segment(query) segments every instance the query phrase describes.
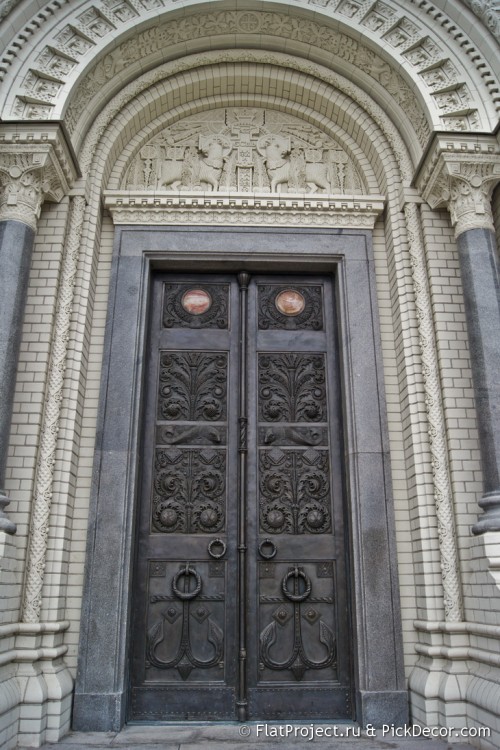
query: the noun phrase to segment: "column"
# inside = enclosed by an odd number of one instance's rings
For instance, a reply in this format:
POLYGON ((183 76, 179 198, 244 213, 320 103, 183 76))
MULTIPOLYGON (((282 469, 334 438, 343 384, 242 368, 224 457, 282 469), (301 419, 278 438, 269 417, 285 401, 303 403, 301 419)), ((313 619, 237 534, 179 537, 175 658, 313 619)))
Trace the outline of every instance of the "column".
POLYGON ((491 194, 496 183, 500 181, 500 147, 493 136, 441 135, 436 137, 432 147, 417 178, 423 196, 432 208, 447 207, 455 230, 460 261, 479 434, 484 487, 482 499, 478 502, 484 513, 472 529, 474 534, 500 530, 500 286, 499 261, 491 207, 491 194))
POLYGON ((0 368, 0 530, 8 534, 15 534, 16 526, 7 516, 4 509, 9 503, 9 499, 2 488, 4 484, 19 350, 34 239, 42 203, 46 199, 59 201, 67 191, 69 184, 77 174, 72 156, 56 123, 48 123, 43 126, 11 123, 0 125, 0 368))

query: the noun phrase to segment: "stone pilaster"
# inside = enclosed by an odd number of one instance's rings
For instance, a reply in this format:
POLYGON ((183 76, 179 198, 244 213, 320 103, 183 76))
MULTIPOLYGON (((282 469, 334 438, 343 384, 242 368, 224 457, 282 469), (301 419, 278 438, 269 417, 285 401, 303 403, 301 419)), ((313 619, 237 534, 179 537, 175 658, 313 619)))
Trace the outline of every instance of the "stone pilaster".
MULTIPOLYGON (((78 173, 73 158, 58 124, 32 125, 9 123, 0 125, 0 267, 3 271, 0 275, 0 488, 4 485, 8 444, 19 349, 33 245, 40 211, 44 200, 60 201, 78 173)), ((0 489, 0 530, 13 535, 16 530, 15 524, 6 517, 4 509, 9 502, 8 496, 0 489)))
POLYGON ((494 187, 500 180, 500 147, 493 136, 445 135, 437 136, 416 180, 424 198, 432 208, 448 207, 455 232, 460 261, 474 385, 484 483, 484 493, 479 503, 484 513, 472 530, 475 534, 500 530, 500 273, 491 206, 491 195, 494 187))

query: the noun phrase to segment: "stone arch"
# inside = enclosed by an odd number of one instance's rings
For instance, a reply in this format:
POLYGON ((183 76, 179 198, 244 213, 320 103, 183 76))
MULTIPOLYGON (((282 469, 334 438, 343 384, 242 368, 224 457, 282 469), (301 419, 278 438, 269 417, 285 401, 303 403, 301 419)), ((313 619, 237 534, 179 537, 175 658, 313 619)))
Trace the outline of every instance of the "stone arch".
POLYGON ((191 3, 187 8, 169 10, 162 4, 121 4, 114 12, 101 2, 89 1, 75 10, 51 9, 54 19, 48 22, 48 14, 39 13, 36 24, 27 27, 14 44, 23 48, 28 30, 32 36, 33 49, 27 59, 22 55, 5 57, 10 68, 6 75, 4 112, 7 119, 56 119, 63 116, 71 130, 77 127, 76 121, 83 110, 89 124, 104 100, 126 81, 131 82, 139 72, 190 52, 200 53, 207 49, 246 46, 279 50, 285 48, 299 57, 333 67, 364 87, 369 80, 372 96, 391 112, 394 119, 406 124, 423 149, 432 129, 489 130, 495 119, 496 81, 478 50, 442 13, 435 15, 413 7, 388 4, 367 13, 358 2, 304 5, 282 14, 283 3, 256 6, 249 2, 243 10, 233 11, 230 3, 223 2, 207 15, 206 4, 191 3), (473 65, 466 67, 460 54, 466 47, 473 65), (471 92, 484 91, 472 104, 471 92))
MULTIPOLYGON (((380 237, 385 229, 385 249, 393 267, 391 294, 395 307, 403 301, 411 321, 400 366, 417 373, 408 397, 408 423, 426 446, 429 439, 436 480, 441 515, 452 494, 446 484, 447 447, 439 408, 439 371, 433 339, 433 322, 423 244, 417 206, 421 196, 409 186, 435 130, 468 131, 455 150, 481 148, 479 132, 492 130, 496 82, 486 63, 490 40, 471 28, 471 38, 454 25, 453 17, 423 0, 417 8, 409 3, 386 5, 403 13, 378 26, 358 2, 310 2, 282 13, 285 2, 260 3, 261 11, 289 25, 302 19, 321 36, 345 45, 336 60, 319 41, 315 47, 297 36, 285 47, 286 34, 258 35, 251 25, 257 13, 255 3, 240 4, 232 22, 238 26, 247 12, 249 27, 215 37, 222 49, 210 51, 206 36, 201 36, 189 47, 194 12, 204 12, 204 20, 232 11, 230 2, 219 3, 212 13, 213 3, 188 2, 182 11, 168 10, 165 0, 156 0, 166 26, 185 23, 185 36, 168 50, 176 59, 168 59, 160 52, 132 59, 126 70, 110 48, 135 48, 153 34, 153 23, 142 0, 121 3, 133 13, 127 22, 114 17, 105 2, 81 3, 76 11, 57 2, 47 4, 15 41, 18 58, 7 55, 6 120, 31 121, 36 116, 43 121, 66 119, 83 176, 76 184, 75 210, 68 221, 75 264, 79 239, 83 236, 80 261, 87 268, 97 264, 103 190, 110 210, 117 211, 109 192, 124 188, 120 178, 138 149, 167 124, 217 106, 266 106, 298 117, 338 139, 363 169, 369 199, 384 193, 387 210, 378 227, 380 237), (46 75, 51 58, 43 57, 46 49, 70 61, 68 30, 82 26, 69 24, 75 13, 82 15, 97 8, 97 16, 113 26, 105 35, 81 34, 91 45, 66 76, 46 75), (274 95, 265 97, 259 89, 259 75, 277 83, 274 95), (412 63, 409 56, 415 50, 430 54, 426 62, 412 63), (375 61, 378 80, 362 67, 375 61), (25 41, 32 35, 33 52, 27 57, 25 41), (16 92, 13 75, 19 75, 24 87, 16 92), (427 423, 422 389, 431 410, 427 423), (405 106, 413 96, 416 108, 408 112, 405 106), (459 109, 444 101, 452 94, 459 109), (232 91, 243 79, 246 91, 232 91), (418 349, 418 329, 422 350, 422 363, 418 349), (422 368, 427 382, 418 380, 422 368), (224 79, 223 93, 215 90, 224 79), (475 101, 465 98, 474 90, 475 101), (353 29, 362 41, 356 42, 353 29)), ((439 577, 438 550, 441 554, 445 617, 457 623, 461 618, 461 591, 453 541, 431 531, 434 560, 424 559, 430 577, 439 577)), ((77 315, 92 317, 92 299, 88 292, 79 296, 77 315)), ((73 370, 67 377, 68 388, 75 394, 86 376, 73 370)), ((429 501, 427 512, 433 520, 437 510, 429 501)), ((341 215, 332 211, 329 222, 341 221, 341 215)), ((68 297, 73 294, 68 283, 63 290, 68 297)), ((239 222, 227 214, 226 223, 239 222)), ((431 156, 429 171, 438 158, 431 156)), ((441 618, 439 593, 436 608, 441 618)))

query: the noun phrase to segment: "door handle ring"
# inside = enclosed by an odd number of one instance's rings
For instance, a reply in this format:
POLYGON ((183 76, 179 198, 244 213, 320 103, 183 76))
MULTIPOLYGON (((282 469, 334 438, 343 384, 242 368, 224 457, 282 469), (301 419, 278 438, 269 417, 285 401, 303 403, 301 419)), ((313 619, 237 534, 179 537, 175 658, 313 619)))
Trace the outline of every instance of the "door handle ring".
POLYGON ((210 541, 208 545, 208 551, 211 557, 215 559, 220 559, 225 555, 226 549, 226 544, 221 538, 217 538, 210 541), (221 548, 219 552, 214 551, 214 546, 218 546, 221 548))
POLYGON ((259 553, 262 558, 269 560, 275 557, 277 553, 277 548, 274 542, 271 539, 267 538, 262 540, 258 548, 259 553), (265 548, 271 548, 266 552, 265 548))
POLYGON ((172 580, 172 591, 180 600, 189 600, 194 598, 201 592, 202 586, 201 576, 197 572, 195 569, 186 564, 185 567, 180 569, 174 576, 172 580), (192 576, 195 578, 196 584, 194 591, 188 591, 182 592, 178 587, 179 579, 184 576, 188 577, 192 576))
POLYGON ((310 580, 304 571, 295 567, 295 569, 288 572, 284 577, 282 583, 282 590, 284 594, 290 601, 297 602, 304 601, 310 595, 312 587, 310 580), (288 580, 293 577, 297 580, 301 577, 304 582, 306 587, 303 593, 298 593, 294 594, 288 590, 288 580))

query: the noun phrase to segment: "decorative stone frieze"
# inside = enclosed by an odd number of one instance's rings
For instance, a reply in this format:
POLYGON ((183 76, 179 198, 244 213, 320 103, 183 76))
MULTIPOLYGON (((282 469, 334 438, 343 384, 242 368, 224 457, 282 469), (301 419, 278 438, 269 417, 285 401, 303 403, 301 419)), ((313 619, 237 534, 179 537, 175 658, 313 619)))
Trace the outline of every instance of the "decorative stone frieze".
POLYGON ((116 225, 166 225, 174 223, 194 225, 291 226, 302 226, 345 227, 365 229, 372 229, 384 206, 384 196, 349 195, 281 194, 259 193, 186 191, 182 192, 143 192, 105 191, 104 204, 110 212, 116 225))
POLYGON ((72 181, 76 178, 78 170, 58 124, 47 123, 43 127, 23 124, 5 124, 0 127, 0 221, 13 220, 23 222, 35 230, 42 203, 46 200, 58 202, 67 192, 72 181))
POLYGON ((491 207, 491 195, 494 187, 500 180, 500 148, 493 136, 455 136, 449 137, 442 135, 436 137, 432 147, 415 181, 424 198, 432 208, 448 207, 456 237, 471 229, 494 229, 491 207))

